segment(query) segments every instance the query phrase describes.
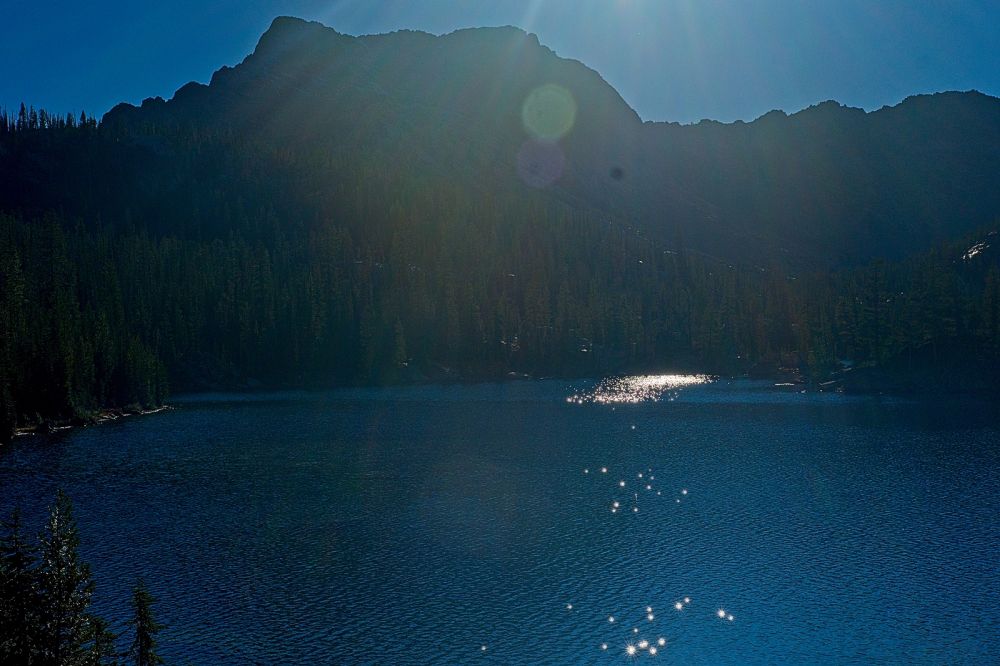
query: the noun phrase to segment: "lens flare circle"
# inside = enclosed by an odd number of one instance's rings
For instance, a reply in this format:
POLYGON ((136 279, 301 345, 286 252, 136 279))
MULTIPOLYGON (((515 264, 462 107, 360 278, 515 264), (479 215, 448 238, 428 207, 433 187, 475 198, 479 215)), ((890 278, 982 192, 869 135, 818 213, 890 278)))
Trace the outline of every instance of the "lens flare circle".
POLYGON ((563 173, 565 162, 564 154, 558 145, 552 142, 533 140, 528 140, 521 147, 517 155, 517 171, 520 178, 528 185, 535 188, 543 188, 552 184, 560 178, 563 173))
POLYGON ((552 142, 561 138, 570 132, 575 123, 577 108, 575 100, 569 90, 561 86, 549 83, 533 89, 526 98, 522 107, 522 120, 525 130, 536 139, 552 142))

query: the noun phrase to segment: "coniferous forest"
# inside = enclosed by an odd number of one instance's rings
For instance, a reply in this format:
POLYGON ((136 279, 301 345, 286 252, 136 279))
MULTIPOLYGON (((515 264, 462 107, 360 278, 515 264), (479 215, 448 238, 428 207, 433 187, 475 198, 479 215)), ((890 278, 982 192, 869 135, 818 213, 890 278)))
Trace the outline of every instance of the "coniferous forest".
MULTIPOLYGON (((191 221, 168 231, 160 221, 73 216, 60 210, 12 210, 0 215, 0 294, 3 334, 0 338, 0 402, 4 431, 42 419, 83 417, 105 407, 161 405, 169 391, 224 386, 324 385, 466 378, 501 378, 512 372, 541 376, 590 376, 632 370, 686 369, 726 374, 767 373, 788 365, 823 379, 844 361, 859 366, 895 363, 917 355, 921 363, 960 343, 980 360, 995 363, 1000 352, 1000 268, 989 229, 900 262, 875 261, 859 267, 793 272, 782 266, 739 265, 647 237, 629 224, 536 196, 482 197, 443 185, 404 192, 395 183, 362 176, 342 184, 341 205, 355 214, 288 218, 261 193, 276 186, 269 174, 253 172, 255 164, 279 162, 281 155, 259 156, 260 146, 227 146, 228 168, 244 170, 246 190, 262 200, 247 201, 209 186, 189 193, 190 214, 216 223, 211 231, 191 221)), ((44 121, 0 122, 4 152, 55 147, 90 152, 115 143, 114 134, 85 119, 77 123, 40 116, 44 121)), ((219 138, 190 137, 205 150, 218 149, 219 138)), ((310 173, 309 164, 289 166, 310 173)))
MULTIPOLYGON (((754 205, 761 232, 745 245, 712 226, 733 202, 719 196, 717 212, 685 212, 679 203, 662 224, 649 212, 664 195, 635 162, 611 170, 607 185, 593 186, 581 167, 548 188, 496 172, 496 153, 509 130, 503 108, 483 120, 480 106, 449 108, 453 129, 497 123, 481 142, 440 142, 428 129, 432 112, 390 99, 368 105, 345 94, 343 72, 329 73, 330 120, 318 113, 314 89, 296 96, 295 80, 323 81, 311 63, 347 38, 279 19, 244 64, 219 71, 210 86, 188 85, 171 101, 116 108, 102 120, 24 108, 0 116, 0 434, 51 420, 89 419, 100 409, 153 407, 171 392, 224 387, 314 386, 530 376, 594 376, 630 371, 692 370, 729 375, 795 371, 816 382, 832 381, 845 369, 970 377, 956 369, 975 370, 977 386, 994 384, 1000 352, 1000 266, 989 196, 977 210, 960 201, 963 190, 992 191, 980 168, 995 163, 996 100, 981 95, 939 98, 940 113, 973 119, 992 133, 967 171, 970 184, 941 185, 940 197, 909 210, 893 199, 911 185, 844 205, 844 229, 857 229, 855 210, 897 211, 866 222, 872 247, 834 253, 830 223, 784 222, 774 206, 754 205), (290 95, 280 114, 264 112, 243 88, 290 95), (342 115, 356 106, 367 110, 348 128, 342 115), (388 140, 402 113, 415 118, 388 140), (949 200, 961 214, 943 227, 949 200)), ((734 184, 746 171, 718 157, 726 140, 735 146, 732 162, 769 159, 753 141, 805 159, 827 150, 809 163, 837 201, 856 165, 840 164, 830 142, 848 141, 856 114, 824 106, 777 119, 771 114, 746 127, 701 123, 668 145, 687 155, 700 140, 717 162, 695 163, 671 187, 703 187, 702 196, 714 196, 712 169, 732 168, 734 184), (728 135, 756 131, 749 145, 728 135), (781 144, 781 121, 792 138, 781 144)), ((584 103, 611 89, 585 67, 559 59, 518 32, 528 70, 566 81, 581 105, 577 127, 564 142, 567 156, 583 163, 595 149, 584 103)), ((804 204, 795 190, 805 177, 781 161, 760 162, 763 193, 790 206, 804 204)), ((424 38, 398 33, 370 42, 398 59, 424 38)), ((489 53, 498 35, 486 30, 479 45, 469 33, 453 48, 489 53)), ((933 99, 910 102, 921 131, 933 99)), ((919 148, 891 148, 912 162, 921 153, 919 148)), ((742 195, 747 205, 765 196, 752 188, 742 195)), ((931 160, 913 171, 951 168, 931 160)), ((439 62, 457 79, 473 74, 439 62)), ((681 132, 668 125, 649 132, 681 132)))

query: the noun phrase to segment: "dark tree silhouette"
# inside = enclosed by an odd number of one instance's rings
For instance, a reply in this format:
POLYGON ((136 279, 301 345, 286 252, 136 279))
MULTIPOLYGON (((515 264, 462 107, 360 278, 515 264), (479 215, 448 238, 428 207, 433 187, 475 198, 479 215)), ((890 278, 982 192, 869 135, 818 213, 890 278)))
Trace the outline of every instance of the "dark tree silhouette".
POLYGON ((39 663, 66 666, 88 663, 92 654, 91 645, 95 637, 93 616, 88 612, 94 588, 88 565, 80 561, 78 553, 79 539, 70 499, 60 490, 52 507, 45 532, 40 537, 40 559, 37 572, 39 589, 39 663))
POLYGON ((34 548, 28 543, 24 536, 20 510, 15 509, 10 519, 4 522, 4 533, 0 541, 0 664, 33 664, 39 648, 39 592, 36 574, 37 555, 34 548))
POLYGON ((155 621, 152 610, 153 598, 143 580, 139 579, 133 590, 132 603, 133 617, 129 623, 134 633, 134 637, 128 653, 129 659, 137 666, 154 666, 164 662, 156 653, 157 642, 156 636, 164 627, 155 621))
POLYGON ((111 631, 107 621, 100 617, 92 615, 90 619, 91 639, 91 648, 85 662, 89 666, 117 666, 121 663, 116 645, 117 635, 111 631))

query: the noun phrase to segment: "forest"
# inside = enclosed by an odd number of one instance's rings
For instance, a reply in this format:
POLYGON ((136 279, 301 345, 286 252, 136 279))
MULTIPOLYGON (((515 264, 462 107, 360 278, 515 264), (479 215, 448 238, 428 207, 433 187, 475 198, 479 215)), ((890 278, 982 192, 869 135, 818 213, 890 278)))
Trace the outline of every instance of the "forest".
POLYGON ((485 187, 408 166, 340 159, 324 150, 297 149, 221 129, 185 126, 145 126, 140 147, 168 157, 169 169, 143 168, 134 129, 107 126, 89 117, 59 116, 23 107, 17 115, 0 114, 0 163, 7 176, 0 205, 0 434, 53 421, 87 421, 100 409, 157 406, 173 391, 240 387, 324 386, 506 378, 512 374, 539 377, 589 377, 626 372, 682 371, 769 376, 794 370, 817 384, 849 369, 952 363, 956 353, 988 375, 1000 359, 1000 264, 994 229, 984 228, 901 260, 807 269, 771 262, 728 260, 688 247, 680 230, 669 243, 626 218, 527 188, 485 187), (166 195, 147 196, 169 179, 166 195))

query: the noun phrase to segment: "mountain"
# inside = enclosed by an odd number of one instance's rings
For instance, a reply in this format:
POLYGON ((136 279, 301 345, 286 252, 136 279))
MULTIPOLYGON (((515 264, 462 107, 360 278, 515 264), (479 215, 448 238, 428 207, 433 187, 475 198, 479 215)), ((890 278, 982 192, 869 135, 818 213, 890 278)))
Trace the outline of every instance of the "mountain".
POLYGON ((104 118, 105 125, 138 128, 145 123, 222 127, 292 146, 317 143, 344 160, 403 161, 472 187, 485 183, 515 189, 525 187, 518 177, 518 157, 531 137, 522 124, 522 107, 533 91, 552 83, 568 91, 576 105, 575 124, 550 152, 536 151, 563 168, 545 192, 568 203, 631 221, 645 233, 729 260, 784 261, 796 266, 851 264, 877 257, 898 258, 994 222, 1000 208, 1000 100, 974 92, 918 96, 871 113, 827 101, 789 116, 776 110, 750 123, 646 124, 597 73, 540 45, 536 37, 514 28, 462 30, 438 37, 416 31, 352 38, 315 23, 279 17, 241 65, 217 71, 209 85, 188 84, 171 101, 147 100, 139 109, 121 104, 104 118))
MULTIPOLYGON (((588 376, 660 370, 799 375, 825 380, 848 367, 864 372, 938 365, 928 376, 947 377, 960 349, 963 368, 1000 368, 1000 257, 993 249, 1000 208, 1000 100, 973 92, 919 96, 871 113, 826 102, 791 115, 774 110, 751 123, 645 123, 595 71, 555 54, 516 28, 469 29, 441 36, 409 31, 356 38, 298 19, 278 18, 243 63, 217 71, 208 85, 189 83, 170 98, 116 106, 99 122, 22 108, 14 118, 0 112, 0 439, 16 425, 92 416, 96 409, 159 405, 171 389, 348 384, 535 376, 588 376)), ((1000 371, 985 370, 990 386, 1000 371)))

